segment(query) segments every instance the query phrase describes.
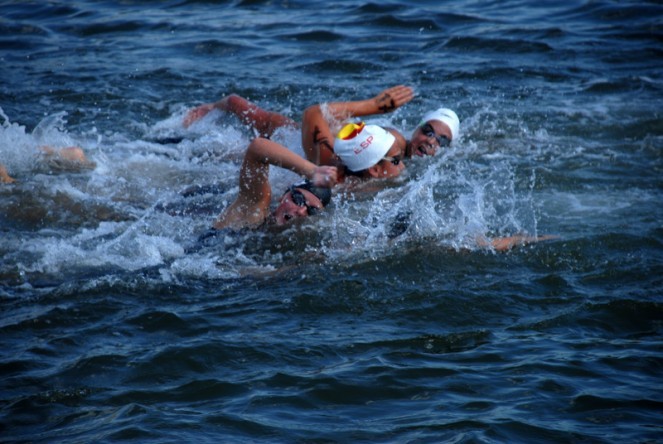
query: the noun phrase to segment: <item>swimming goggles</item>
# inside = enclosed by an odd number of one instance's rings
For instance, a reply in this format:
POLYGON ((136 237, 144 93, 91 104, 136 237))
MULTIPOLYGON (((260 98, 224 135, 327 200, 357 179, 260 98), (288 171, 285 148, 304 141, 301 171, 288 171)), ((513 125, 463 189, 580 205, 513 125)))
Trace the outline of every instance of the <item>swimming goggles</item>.
POLYGON ((424 135, 428 138, 434 138, 437 142, 439 147, 448 147, 452 141, 448 137, 444 135, 440 135, 436 134, 434 129, 429 123, 425 123, 425 124, 421 126, 421 130, 424 135))
POLYGON ((385 156, 381 159, 391 162, 391 163, 396 166, 399 165, 402 160, 402 156, 398 155, 394 156, 385 156))
POLYGON ((297 185, 290 185, 289 190, 291 195, 291 199, 294 204, 301 207, 305 207, 309 216, 312 216, 318 213, 319 208, 309 205, 306 200, 306 196, 295 186, 297 185))

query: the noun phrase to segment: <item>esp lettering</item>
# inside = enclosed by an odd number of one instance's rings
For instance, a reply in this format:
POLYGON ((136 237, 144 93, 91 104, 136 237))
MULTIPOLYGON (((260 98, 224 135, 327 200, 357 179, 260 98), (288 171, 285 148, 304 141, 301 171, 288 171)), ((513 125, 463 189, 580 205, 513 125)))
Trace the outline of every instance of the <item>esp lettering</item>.
POLYGON ((360 143, 360 149, 356 149, 354 150, 355 154, 358 154, 370 146, 373 140, 373 136, 371 135, 364 141, 360 143))

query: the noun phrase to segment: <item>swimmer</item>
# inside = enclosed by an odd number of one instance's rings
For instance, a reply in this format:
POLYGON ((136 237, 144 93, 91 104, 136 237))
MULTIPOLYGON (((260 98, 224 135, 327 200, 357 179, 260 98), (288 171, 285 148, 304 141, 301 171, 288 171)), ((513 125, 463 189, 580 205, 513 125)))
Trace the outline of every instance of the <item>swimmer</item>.
MULTIPOLYGON (((96 167, 95 163, 89 160, 86 156, 82 148, 75 146, 58 149, 48 146, 41 146, 39 149, 47 166, 56 170, 67 170, 90 169, 96 167)), ((0 183, 6 184, 13 183, 17 180, 11 176, 5 166, 0 163, 0 183)))
POLYGON ((39 148, 49 165, 58 169, 74 170, 79 169, 91 169, 97 165, 87 158, 82 148, 74 146, 58 149, 48 146, 43 146, 39 148))
POLYGON ((282 225, 294 219, 307 217, 320 211, 328 204, 331 194, 330 190, 337 182, 337 168, 330 166, 318 166, 300 156, 279 144, 264 138, 256 138, 250 144, 247 150, 240 170, 239 187, 239 194, 235 200, 213 223, 213 229, 237 229, 248 228, 255 229, 267 223, 282 225), (270 212, 272 190, 269 180, 269 165, 278 166, 295 172, 305 177, 307 181, 290 186, 280 199, 277 207, 270 212))

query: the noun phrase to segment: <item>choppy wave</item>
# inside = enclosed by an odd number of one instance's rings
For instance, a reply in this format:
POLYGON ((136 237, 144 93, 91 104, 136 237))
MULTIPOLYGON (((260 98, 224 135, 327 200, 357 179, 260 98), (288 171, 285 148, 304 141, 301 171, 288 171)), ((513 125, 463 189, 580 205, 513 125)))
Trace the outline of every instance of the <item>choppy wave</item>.
MULTIPOLYGON (((660 69, 660 4, 653 2, 577 1, 543 5, 530 2, 302 2, 168 0, 164 2, 5 2, 0 8, 0 160, 18 182, 0 186, 0 370, 0 432, 6 442, 100 442, 122 440, 149 442, 656 442, 659 438, 663 253, 661 76, 660 69), (416 99, 395 113, 370 119, 410 134, 424 112, 441 104, 458 110, 462 135, 452 148, 431 159, 409 161, 406 174, 369 194, 338 188, 332 206, 322 215, 282 229, 198 239, 237 192, 239 161, 254 133, 229 116, 214 112, 185 131, 180 124, 187 108, 234 92, 297 120, 304 108, 317 101, 365 99, 396 83, 414 86, 416 99), (557 239, 499 254, 477 246, 476 237, 519 233, 560 235, 557 239), (39 148, 81 145, 96 168, 76 171, 48 162, 39 148)), ((270 179, 278 196, 296 177, 275 168, 270 179)), ((274 139, 301 153, 298 131, 283 130, 274 139)))

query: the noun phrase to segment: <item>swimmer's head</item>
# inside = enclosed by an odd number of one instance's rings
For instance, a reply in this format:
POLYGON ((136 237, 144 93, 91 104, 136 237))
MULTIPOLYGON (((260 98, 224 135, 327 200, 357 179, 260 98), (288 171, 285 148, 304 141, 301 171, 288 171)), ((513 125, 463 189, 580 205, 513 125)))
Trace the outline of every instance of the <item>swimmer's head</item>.
POLYGON ((367 125, 363 122, 346 124, 339 132, 336 137, 334 145, 334 152, 338 155, 350 171, 357 172, 366 169, 378 163, 387 153, 395 141, 395 137, 389 132, 377 125, 367 125))
POLYGON ((282 225, 293 219, 306 217, 314 215, 328 205, 331 200, 331 192, 330 188, 316 187, 310 181, 306 180, 305 181, 292 185, 288 189, 281 198, 279 204, 274 213, 275 220, 277 225, 282 225))
POLYGON ((459 135, 459 119, 457 115, 453 110, 446 108, 439 108, 424 115, 419 125, 412 135, 406 151, 406 157, 434 155, 438 148, 444 148, 449 146, 459 135))
POLYGON ((450 140, 454 140, 458 138, 459 134, 459 127, 460 123, 457 114, 453 110, 446 108, 439 108, 439 109, 426 113, 423 117, 420 126, 428 122, 437 121, 445 125, 450 130, 450 140))
POLYGON ((377 125, 367 125, 363 122, 346 124, 337 134, 334 145, 334 152, 349 170, 354 173, 365 172, 367 176, 378 178, 386 178, 398 176, 404 168, 395 136, 389 131, 377 125))
POLYGON ((290 189, 296 188, 308 191, 318 198, 321 202, 324 208, 328 205, 331 200, 332 193, 330 188, 320 187, 315 187, 311 181, 307 179, 295 184, 290 187, 290 189))

